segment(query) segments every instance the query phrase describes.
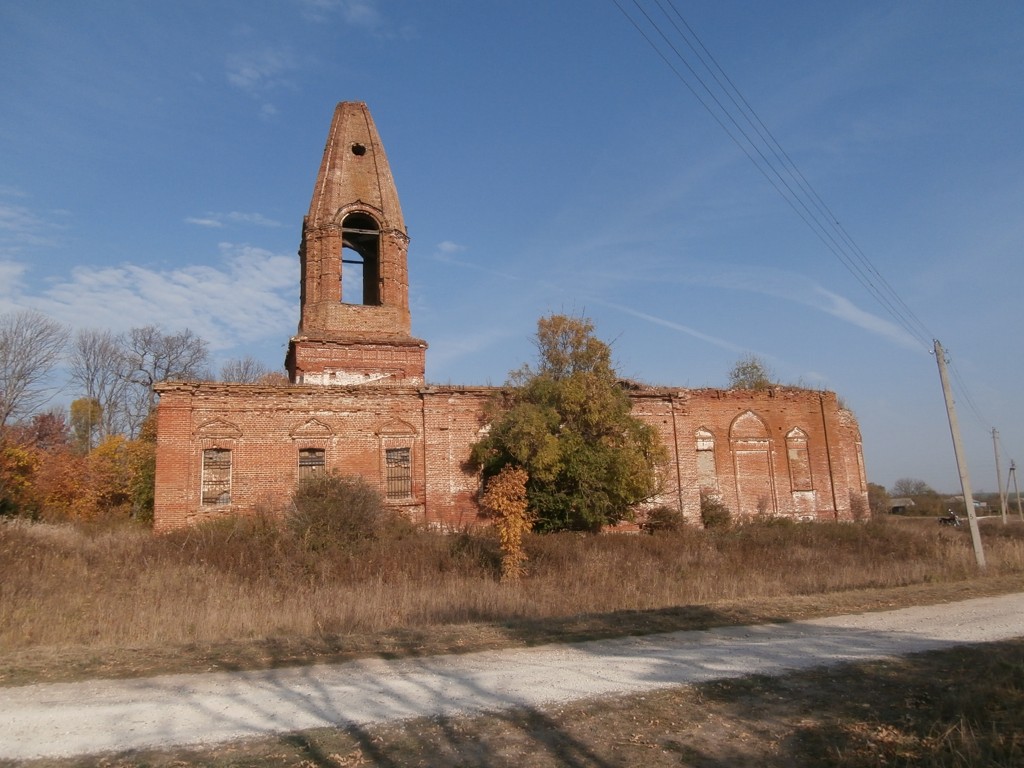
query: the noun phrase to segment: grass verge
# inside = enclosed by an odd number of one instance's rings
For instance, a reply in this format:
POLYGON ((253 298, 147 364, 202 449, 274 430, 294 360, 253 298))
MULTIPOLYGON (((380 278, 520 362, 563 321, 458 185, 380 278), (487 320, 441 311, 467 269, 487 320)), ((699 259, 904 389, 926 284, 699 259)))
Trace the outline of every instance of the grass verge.
POLYGON ((752 525, 725 532, 686 531, 674 536, 547 536, 530 538, 530 570, 519 585, 499 583, 500 559, 487 535, 436 536, 404 531, 400 539, 339 552, 301 551, 275 526, 236 523, 159 539, 144 531, 0 526, 0 685, 76 679, 261 668, 347 660, 368 656, 389 657, 459 652, 657 632, 795 619, 947 601, 1024 590, 1024 529, 992 527, 986 535, 989 568, 984 576, 976 573, 969 537, 960 531, 939 530, 935 522, 898 520, 861 525, 752 525))

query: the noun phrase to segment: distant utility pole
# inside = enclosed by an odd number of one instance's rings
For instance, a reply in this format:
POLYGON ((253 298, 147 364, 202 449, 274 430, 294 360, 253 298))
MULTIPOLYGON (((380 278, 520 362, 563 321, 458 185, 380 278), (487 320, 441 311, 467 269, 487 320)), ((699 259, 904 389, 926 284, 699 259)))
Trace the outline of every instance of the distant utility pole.
POLYGON ((935 338, 934 343, 934 350, 945 400, 946 406, 961 485, 966 507, 977 565, 984 570, 986 564, 981 539, 974 507, 974 503, 966 461, 964 457, 952 393, 949 383, 945 356, 940 342, 935 338))
MULTIPOLYGON (((1017 483, 1015 462, 1011 459, 1009 472, 1009 476, 1013 478, 1013 482, 1016 498, 1018 514, 1022 521, 1024 521, 1024 512, 1022 509, 1019 489, 1017 483)), ((1006 485, 1008 490, 1009 481, 1006 485)))
POLYGON ((1005 526, 1007 523, 1007 503, 1001 473, 1001 469, 998 442, 998 432, 994 427, 992 432, 995 455, 995 460, 999 494, 1000 498, 1002 522, 1005 526))

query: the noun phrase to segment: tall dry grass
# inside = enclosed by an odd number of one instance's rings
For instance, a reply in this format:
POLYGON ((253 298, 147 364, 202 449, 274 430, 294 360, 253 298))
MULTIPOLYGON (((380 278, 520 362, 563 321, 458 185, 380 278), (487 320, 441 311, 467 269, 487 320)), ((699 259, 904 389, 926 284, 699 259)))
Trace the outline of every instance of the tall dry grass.
MULTIPOLYGON (((0 649, 11 650, 45 646, 142 647, 227 642, 241 639, 345 634, 482 621, 497 622, 701 604, 723 600, 807 594, 967 579, 977 572, 969 537, 961 533, 878 520, 863 524, 790 524, 767 522, 717 532, 688 528, 670 535, 534 535, 526 537, 527 573, 519 583, 500 583, 500 553, 493 531, 442 535, 400 527, 383 536, 344 546, 311 548, 270 518, 227 520, 164 537, 130 526, 99 528, 7 522, 0 527, 0 649)), ((1024 529, 1013 534, 986 538, 989 573, 1024 573, 1024 529)))

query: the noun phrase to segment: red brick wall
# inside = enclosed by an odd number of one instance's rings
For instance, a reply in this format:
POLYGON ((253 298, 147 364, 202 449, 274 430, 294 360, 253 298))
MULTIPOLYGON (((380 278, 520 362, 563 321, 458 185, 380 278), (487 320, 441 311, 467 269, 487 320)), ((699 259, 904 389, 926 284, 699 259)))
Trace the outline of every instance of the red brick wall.
MULTIPOLYGON (((299 448, 324 448, 328 470, 363 476, 385 490, 384 450, 389 447, 410 447, 412 463, 412 498, 391 501, 410 516, 435 528, 459 528, 479 522, 477 499, 479 479, 466 465, 471 446, 481 437, 483 407, 494 389, 449 387, 374 387, 268 386, 193 383, 160 385, 155 526, 161 532, 219 515, 283 508, 296 482, 299 448), (201 504, 203 449, 226 448, 232 451, 231 504, 201 504)), ((696 438, 699 429, 713 436, 715 476, 712 489, 735 514, 750 515, 761 512, 807 519, 850 519, 858 498, 867 503, 859 432, 853 415, 839 408, 833 393, 786 389, 764 391, 647 389, 633 392, 634 414, 656 428, 669 450, 669 462, 660 470, 664 489, 656 502, 680 509, 689 520, 699 521, 700 494, 696 438), (798 428, 806 461, 799 461, 798 479, 809 474, 810 488, 795 488, 786 436, 798 428)))

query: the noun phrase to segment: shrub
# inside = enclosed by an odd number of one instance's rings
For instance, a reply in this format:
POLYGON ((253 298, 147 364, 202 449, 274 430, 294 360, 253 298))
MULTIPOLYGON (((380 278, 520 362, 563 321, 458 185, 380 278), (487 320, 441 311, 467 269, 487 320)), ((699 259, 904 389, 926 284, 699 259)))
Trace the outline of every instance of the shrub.
POLYGON ((649 534, 664 533, 674 533, 682 530, 685 525, 685 518, 679 510, 666 506, 658 506, 649 510, 644 521, 640 526, 641 530, 649 534))
POLYGON ((523 537, 531 528, 534 520, 528 508, 526 487, 529 477, 526 471, 521 468, 507 465, 499 473, 488 480, 481 504, 483 508, 496 522, 502 553, 502 580, 515 581, 520 579, 525 571, 526 554, 523 547, 523 537))
POLYGON ((869 506, 865 499, 864 495, 851 489, 849 495, 851 515, 854 521, 859 522, 865 521, 869 516, 869 506))
POLYGON ((307 549, 318 551, 336 548, 355 549, 366 543, 382 538, 398 537, 410 531, 412 526, 398 513, 386 506, 379 491, 360 477, 349 477, 332 474, 324 474, 301 480, 292 498, 292 508, 287 519, 290 530, 307 549))
POLYGON ((722 501, 718 495, 708 491, 702 491, 700 498, 701 519, 705 528, 717 528, 724 529, 730 527, 732 519, 731 511, 722 501))
MULTIPOLYGON (((179 555, 183 562, 205 566, 246 581, 258 581, 262 579, 286 579, 290 573, 301 571, 301 561, 291 539, 282 528, 279 519, 267 514, 220 517, 208 520, 187 529, 172 532, 153 541, 152 548, 166 559, 168 550, 174 553, 172 563, 179 555)), ((162 556, 153 554, 158 559, 162 556)))

